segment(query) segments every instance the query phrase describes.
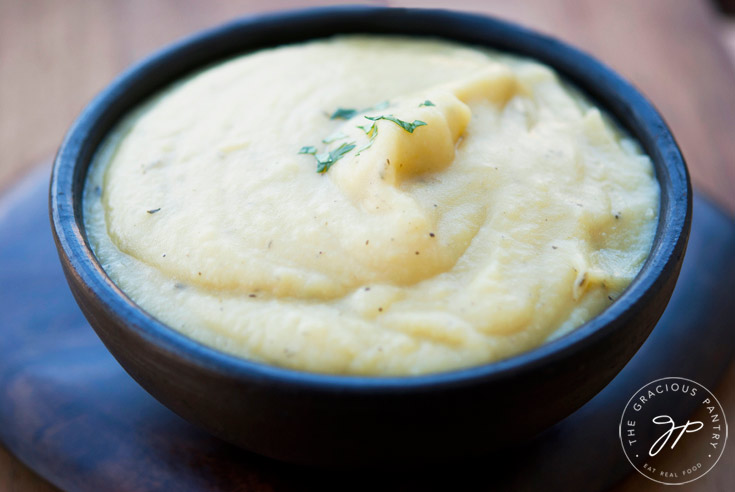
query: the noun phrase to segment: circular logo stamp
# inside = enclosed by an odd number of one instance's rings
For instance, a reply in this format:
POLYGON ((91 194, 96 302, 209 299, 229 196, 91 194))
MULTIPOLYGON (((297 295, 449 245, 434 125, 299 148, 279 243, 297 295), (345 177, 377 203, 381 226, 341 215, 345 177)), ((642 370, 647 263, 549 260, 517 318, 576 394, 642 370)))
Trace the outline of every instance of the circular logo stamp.
POLYGON ((668 377, 653 381, 639 389, 629 400, 622 414, 619 429, 620 440, 626 456, 635 469, 643 475, 656 482, 669 485, 678 485, 691 482, 704 475, 715 466, 724 450, 728 433, 727 423, 723 409, 718 401, 710 391, 695 381, 679 377, 668 377))

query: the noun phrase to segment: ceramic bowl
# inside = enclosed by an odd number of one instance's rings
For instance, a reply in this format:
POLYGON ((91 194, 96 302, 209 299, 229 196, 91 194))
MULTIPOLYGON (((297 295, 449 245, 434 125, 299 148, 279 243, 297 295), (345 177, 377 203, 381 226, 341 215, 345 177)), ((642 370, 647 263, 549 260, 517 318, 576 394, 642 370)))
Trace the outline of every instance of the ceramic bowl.
POLYGON ((53 233, 63 268, 76 301, 99 336, 127 372, 158 400, 184 418, 226 440, 263 455, 295 463, 326 465, 427 462, 478 455, 525 440, 573 412, 609 383, 645 340, 667 305, 678 275, 690 230, 691 190, 686 165, 669 129, 649 101, 620 76, 585 53, 556 40, 512 24, 479 15, 436 10, 343 7, 292 11, 247 17, 196 35, 166 48, 129 69, 99 94, 73 124, 57 154, 50 185, 50 211, 53 233), (271 366, 242 359, 211 349, 173 330, 139 308, 107 276, 95 258, 86 237, 82 214, 82 191, 89 163, 102 139, 129 110, 182 76, 219 60, 253 50, 343 33, 372 33, 438 37, 506 51, 537 59, 551 66, 617 119, 641 144, 652 159, 661 189, 660 217, 652 251, 639 274, 621 296, 602 313, 573 332, 540 347, 503 361, 461 370, 413 377, 362 377, 315 374, 271 366))

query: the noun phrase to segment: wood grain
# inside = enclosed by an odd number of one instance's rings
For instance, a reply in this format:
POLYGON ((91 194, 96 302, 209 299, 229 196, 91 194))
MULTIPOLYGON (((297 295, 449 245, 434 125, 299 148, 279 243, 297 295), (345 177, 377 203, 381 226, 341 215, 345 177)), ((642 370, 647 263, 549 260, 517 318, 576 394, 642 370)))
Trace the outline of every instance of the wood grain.
MULTIPOLYGON (((213 2, 189 0, 124 0, 0 0, 0 190, 6 188, 33 164, 53 154, 64 133, 85 103, 123 68, 153 50, 188 33, 249 12, 307 6, 317 3, 297 0, 240 2, 236 0, 213 2)), ((735 206, 735 72, 718 34, 718 20, 708 2, 689 0, 619 0, 615 2, 559 0, 512 2, 499 0, 458 0, 449 5, 453 8, 488 13, 513 20, 564 39, 594 54, 634 82, 656 104, 673 129, 687 158, 695 185, 716 198, 732 212, 735 206)), ((49 486, 36 477, 0 448, 0 491, 52 490, 49 486)), ((732 490, 735 486, 735 447, 731 443, 717 468, 696 483, 698 490, 732 490)), ((715 392, 727 409, 735 409, 735 366, 715 392)), ((448 6, 445 1, 392 1, 364 3, 408 6, 448 6)), ((654 485, 634 475, 619 490, 652 490, 654 485)))

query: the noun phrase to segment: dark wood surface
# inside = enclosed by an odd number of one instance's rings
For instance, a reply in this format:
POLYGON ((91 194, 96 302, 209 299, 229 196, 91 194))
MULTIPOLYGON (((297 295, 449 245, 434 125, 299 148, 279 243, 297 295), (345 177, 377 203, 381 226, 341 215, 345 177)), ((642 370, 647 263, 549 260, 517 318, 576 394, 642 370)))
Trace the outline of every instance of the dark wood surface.
MULTIPOLYGON (((0 0, 0 188, 12 192, 13 183, 35 163, 52 154, 66 129, 83 105, 125 66, 154 49, 192 31, 250 12, 306 5, 306 1, 288 0, 257 1, 135 0, 121 1, 109 0, 0 0)), ((735 98, 733 69, 719 38, 718 20, 706 0, 622 0, 614 2, 578 0, 538 0, 519 2, 496 0, 420 1, 366 2, 416 6, 445 6, 494 14, 555 35, 593 53, 634 82, 647 94, 667 118, 687 157, 696 187, 707 191, 729 210, 735 212, 735 98)), ((0 448, 0 490, 48 490, 53 489, 0 448)), ((730 445, 717 468, 696 483, 698 490, 733 490, 735 482, 735 447, 730 445)), ((726 409, 735 408, 735 366, 731 366, 726 378, 715 391, 726 409)), ((651 490, 657 486, 633 474, 620 490, 651 490)), ((6 287, 0 285, 0 298, 6 287)))
MULTIPOLYGON (((526 445, 475 462, 383 472, 317 470, 283 464, 253 455, 209 436, 166 409, 133 381, 110 355, 84 319, 66 286, 48 229, 46 207, 47 169, 40 169, 0 202, 0 285, 12 287, 0 301, 0 441, 36 471, 63 489, 85 492, 104 490, 133 491, 174 490, 191 492, 337 489, 348 483, 362 490, 432 490, 452 487, 469 488, 478 478, 492 484, 495 490, 603 491, 633 471, 623 454, 617 436, 620 415, 629 397, 641 386, 662 376, 677 375, 713 388, 731 361, 735 345, 727 320, 735 319, 735 305, 729 301, 735 285, 735 222, 702 199, 696 199, 691 239, 679 282, 665 314, 641 349, 611 384, 579 410, 526 445)), ((678 422, 688 414, 686 408, 668 409, 678 422)))

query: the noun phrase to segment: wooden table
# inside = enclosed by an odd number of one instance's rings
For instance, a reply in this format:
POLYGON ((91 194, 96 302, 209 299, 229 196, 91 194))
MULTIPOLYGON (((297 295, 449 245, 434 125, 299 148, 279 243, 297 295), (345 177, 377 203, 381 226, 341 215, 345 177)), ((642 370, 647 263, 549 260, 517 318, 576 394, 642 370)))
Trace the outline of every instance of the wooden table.
MULTIPOLYGON (((128 64, 162 45, 194 31, 251 12, 305 6, 311 2, 291 0, 256 1, 136 0, 0 0, 0 191, 10 188, 15 179, 52 155, 64 133, 84 104, 128 64)), ((587 50, 633 81, 658 107, 671 126, 687 158, 695 186, 709 194, 731 212, 735 212, 735 71, 721 40, 719 20, 711 5, 703 0, 625 0, 611 1, 539 0, 519 2, 496 0, 457 0, 451 3, 437 1, 399 0, 363 3, 397 6, 443 6, 497 15, 554 35, 587 50)), ((19 492, 55 490, 0 447, 0 489, 19 492)), ((731 442, 717 467, 691 486, 691 490, 718 491, 735 490, 735 447, 731 442)), ((718 388, 712 388, 735 423, 735 363, 718 388)), ((661 487, 634 473, 617 489, 621 491, 654 490, 661 487)))

